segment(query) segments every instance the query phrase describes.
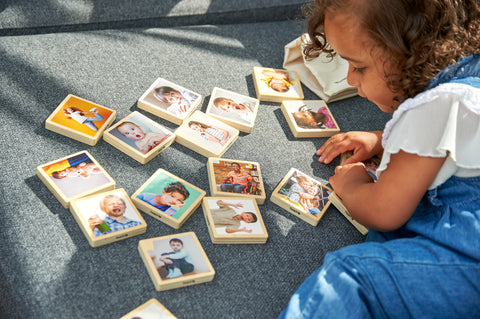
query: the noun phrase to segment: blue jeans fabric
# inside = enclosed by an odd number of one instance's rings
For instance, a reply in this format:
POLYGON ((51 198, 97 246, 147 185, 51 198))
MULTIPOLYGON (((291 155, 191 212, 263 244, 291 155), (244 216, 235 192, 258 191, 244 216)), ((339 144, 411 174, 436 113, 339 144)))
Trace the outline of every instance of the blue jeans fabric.
POLYGON ((370 230, 365 243, 342 248, 335 252, 327 254, 322 267, 305 280, 292 297, 288 306, 279 318, 465 318, 480 318, 480 177, 470 178, 452 177, 435 189, 427 192, 411 218, 403 227, 395 231, 386 233, 370 230))
POLYGON ((237 193, 241 193, 245 190, 246 186, 241 184, 222 184, 220 187, 222 191, 227 192, 233 191, 233 192, 237 193))
POLYGON ((98 114, 94 113, 93 112, 93 117, 88 117, 83 123, 91 129, 95 131, 99 131, 98 130, 97 126, 92 122, 97 121, 103 121, 104 119, 104 117, 98 114))

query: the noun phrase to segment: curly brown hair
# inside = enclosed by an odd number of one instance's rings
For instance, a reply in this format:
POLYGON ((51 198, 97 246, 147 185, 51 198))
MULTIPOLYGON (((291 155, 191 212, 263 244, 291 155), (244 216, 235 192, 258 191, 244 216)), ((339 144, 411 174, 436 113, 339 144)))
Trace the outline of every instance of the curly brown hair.
POLYGON ((397 65, 402 74, 385 74, 389 88, 398 95, 396 99, 400 101, 424 91, 430 80, 439 72, 448 66, 454 63, 461 57, 480 52, 480 0, 316 0, 310 4, 305 6, 303 12, 307 20, 307 30, 310 40, 304 48, 304 53, 308 59, 314 58, 322 51, 332 56, 335 54, 326 41, 323 26, 326 13, 333 13, 338 10, 351 14, 359 19, 360 26, 366 31, 374 46, 381 49, 388 56, 393 58, 388 61, 397 65))

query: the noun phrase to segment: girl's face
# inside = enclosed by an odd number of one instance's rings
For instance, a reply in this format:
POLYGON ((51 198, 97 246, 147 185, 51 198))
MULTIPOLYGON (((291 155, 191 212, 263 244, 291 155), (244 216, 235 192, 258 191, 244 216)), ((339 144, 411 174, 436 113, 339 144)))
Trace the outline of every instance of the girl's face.
POLYGON ((270 87, 274 90, 280 92, 287 92, 289 89, 289 85, 280 79, 274 78, 272 78, 270 83, 270 87))
POLYGON ((166 101, 173 104, 174 103, 180 103, 183 99, 183 98, 182 94, 178 91, 172 91, 170 92, 163 95, 163 96, 166 101))
POLYGON ((324 26, 325 34, 328 42, 332 49, 340 56, 348 62, 349 66, 347 77, 347 82, 351 85, 358 88, 358 92, 360 96, 365 97, 375 104, 383 111, 389 113, 393 112, 398 106, 401 103, 393 100, 395 95, 387 86, 385 74, 400 74, 399 70, 396 70, 390 63, 383 63, 389 61, 389 57, 385 56, 379 49, 371 46, 371 41, 366 33, 358 27, 358 24, 353 14, 331 13, 327 13, 325 17, 324 26))
POLYGON ((193 123, 190 126, 190 128, 194 130, 199 132, 203 132, 205 130, 202 127, 197 124, 193 123))
POLYGON ((134 124, 130 123, 126 123, 117 129, 123 135, 129 138, 137 140, 143 139, 145 136, 145 134, 142 129, 138 126, 134 124))
POLYGON ((65 171, 68 177, 75 177, 80 175, 80 170, 78 168, 74 167, 68 167, 70 168, 66 168, 65 171))

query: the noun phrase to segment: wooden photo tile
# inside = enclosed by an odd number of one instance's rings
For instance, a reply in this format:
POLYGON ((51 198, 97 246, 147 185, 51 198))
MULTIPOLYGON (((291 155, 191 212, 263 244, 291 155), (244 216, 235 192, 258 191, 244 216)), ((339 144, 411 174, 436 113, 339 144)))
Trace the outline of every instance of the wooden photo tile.
POLYGON ((104 131, 114 120, 116 115, 116 111, 86 100, 71 94, 69 94, 60 104, 51 115, 47 118, 45 126, 47 129, 81 142, 93 146, 100 140, 104 131))
POLYGON ((177 319, 164 305, 162 305, 157 299, 153 298, 148 301, 125 315, 119 319, 177 319))
POLYGON ((254 67, 253 72, 253 77, 254 85, 256 90, 257 98, 262 101, 279 102, 286 100, 303 100, 304 96, 298 74, 294 71, 290 70, 266 68, 262 67, 254 67))
POLYGON ((66 208, 68 208, 72 200, 96 193, 114 189, 115 187, 115 182, 112 178, 100 165, 92 156, 88 151, 82 151, 66 157, 38 166, 36 171, 37 175, 40 179, 61 203, 66 208))
POLYGON ((195 109, 201 103, 202 97, 201 95, 162 78, 158 78, 138 100, 138 107, 155 115, 165 119, 178 125, 182 124, 183 122, 195 109))
POLYGON ((145 164, 155 157, 173 143, 175 139, 175 134, 166 128, 138 112, 133 112, 113 126, 107 129, 104 134, 104 140, 126 154, 130 156, 139 162, 145 164))
POLYGON ((145 233, 147 226, 141 215, 131 201, 124 189, 117 189, 97 194, 78 199, 71 202, 70 210, 75 218, 85 236, 92 247, 96 247, 114 242, 144 233, 145 233))
POLYGON ((210 157, 207 162, 207 169, 211 196, 222 196, 235 197, 254 198, 260 206, 265 202, 266 196, 265 189, 261 172, 260 165, 256 162, 242 161, 238 160, 210 157))
POLYGON ((176 141, 181 144, 206 157, 220 157, 233 143, 237 139, 239 134, 239 130, 221 121, 198 110, 197 110, 174 132, 177 136, 176 141))
POLYGON ((157 291, 161 291, 188 286, 211 281, 214 279, 215 272, 197 237, 194 232, 186 232, 171 235, 141 240, 138 247, 140 255, 152 280, 157 291))
MULTIPOLYGON (((377 170, 380 165, 381 159, 379 156, 374 156, 362 162, 364 164, 368 174, 369 174, 375 182, 377 179, 377 170)), ((340 161, 340 165, 344 165, 343 164, 348 158, 352 156, 352 152, 351 151, 347 151, 347 152, 341 154, 340 161)))
POLYGON ((180 228, 183 224, 201 204, 202 198, 206 195, 205 191, 168 172, 163 169, 159 169, 132 195, 132 199, 138 209, 176 229, 180 228))
POLYGON ((207 107, 206 114, 210 115, 234 127, 243 132, 251 133, 253 128, 259 105, 259 100, 254 98, 216 87, 213 90, 207 107))
POLYGON ((320 182, 294 168, 292 168, 279 184, 273 192, 271 196, 271 201, 286 210, 314 226, 316 226, 330 204, 328 197, 332 191, 332 189, 320 182))
POLYGON ((211 238, 213 243, 236 243, 240 244, 259 243, 265 243, 269 237, 257 204, 254 199, 242 199, 234 197, 204 197, 202 207, 211 238))
POLYGON ((298 138, 323 137, 329 137, 341 131, 328 107, 324 101, 320 100, 297 100, 293 101, 283 101, 281 107, 282 112, 294 136, 298 138))
POLYGON ((353 218, 350 214, 347 209, 343 204, 341 200, 336 194, 337 193, 333 192, 328 196, 330 201, 344 216, 361 234, 366 235, 368 232, 368 228, 364 226, 355 220, 353 218))

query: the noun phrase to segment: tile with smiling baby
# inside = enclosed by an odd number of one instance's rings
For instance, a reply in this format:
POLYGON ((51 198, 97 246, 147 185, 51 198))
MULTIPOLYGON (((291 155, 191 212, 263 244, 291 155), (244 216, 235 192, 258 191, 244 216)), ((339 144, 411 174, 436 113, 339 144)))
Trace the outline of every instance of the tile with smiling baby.
MULTIPOLYGON (((368 232, 368 228, 364 226, 355 220, 351 215, 347 209, 342 202, 339 196, 333 191, 329 196, 329 199, 336 208, 343 214, 346 219, 350 221, 357 230, 365 236, 368 232)), ((363 161, 363 163, 367 172, 372 178, 375 183, 377 179, 376 171, 380 164, 382 158, 375 156, 371 158, 363 161)), ((340 165, 343 165, 346 159, 353 155, 350 151, 341 154, 340 165)))
POLYGON ((132 200, 138 209, 176 229, 180 228, 183 224, 200 205, 203 197, 207 194, 205 191, 166 171, 160 168, 131 196, 132 200))
POLYGON ((196 235, 192 232, 185 232, 172 235, 140 240, 138 247, 140 255, 144 263, 157 291, 162 291, 208 282, 213 280, 215 272, 196 235))
POLYGON ((143 304, 120 318, 121 319, 178 319, 171 312, 156 299, 153 298, 143 304))
POLYGON ((212 92, 206 112, 206 114, 210 115, 218 119, 243 132, 250 133, 252 132, 259 105, 259 100, 251 97, 238 94, 230 91, 215 87, 212 92))
POLYGON ((207 169, 210 188, 210 193, 214 196, 224 196, 235 197, 252 198, 256 200, 259 205, 264 204, 266 197, 265 190, 259 164, 255 162, 243 161, 210 157, 207 162, 207 169))
POLYGON ((124 189, 118 189, 101 193, 78 199, 71 202, 70 210, 89 243, 93 247, 97 247, 141 234, 146 232, 147 225, 141 215, 131 201, 124 189))
POLYGON ((328 197, 332 191, 329 187, 294 168, 292 168, 279 184, 273 192, 270 199, 274 203, 312 225, 316 226, 330 204, 328 197))
POLYGON ((89 145, 94 146, 101 138, 104 131, 115 119, 116 111, 94 103, 73 95, 69 94, 60 104, 52 114, 47 118, 45 126, 47 129, 89 145))
POLYGON ((217 244, 259 244, 266 243, 268 236, 258 205, 254 199, 242 199, 234 197, 204 197, 202 207, 212 243, 217 244))
POLYGON ((253 77, 254 85, 256 90, 257 98, 262 101, 279 102, 286 100, 303 100, 304 96, 300 80, 296 72, 290 70, 276 69, 260 67, 253 67, 253 77))
POLYGON ((201 102, 202 96, 183 87, 159 77, 138 100, 138 107, 155 115, 165 119, 178 125, 182 124, 185 119, 194 111, 201 102))
POLYGON ((220 157, 234 142, 238 138, 239 130, 217 119, 198 110, 193 113, 175 132, 177 137, 175 141, 206 157, 220 157))
POLYGON ((341 131, 328 107, 324 101, 320 100, 310 100, 306 101, 302 100, 283 101, 281 107, 282 112, 285 117, 294 137, 299 138, 324 137, 329 137, 341 131))
POLYGON ((175 134, 166 128, 138 112, 133 112, 113 126, 107 129, 104 134, 104 140, 121 151, 130 156, 139 162, 145 164, 155 157, 173 143, 175 139, 175 134))
POLYGON ((36 170, 37 175, 40 179, 60 202, 64 208, 68 208, 72 200, 96 193, 114 189, 115 187, 115 182, 112 178, 87 151, 82 151, 63 158, 38 166, 36 170))

